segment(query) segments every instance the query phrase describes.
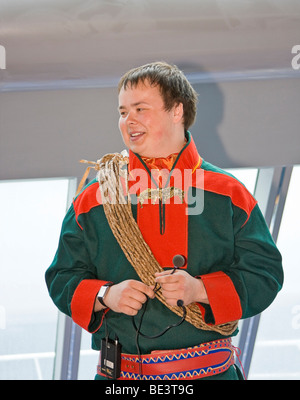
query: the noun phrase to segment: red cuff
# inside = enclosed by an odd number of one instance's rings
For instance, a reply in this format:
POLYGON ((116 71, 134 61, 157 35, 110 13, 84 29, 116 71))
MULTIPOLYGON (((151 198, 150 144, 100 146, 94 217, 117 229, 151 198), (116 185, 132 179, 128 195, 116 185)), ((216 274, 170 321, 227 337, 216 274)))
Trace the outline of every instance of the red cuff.
POLYGON ((73 321, 87 331, 93 315, 95 299, 101 287, 108 282, 94 279, 87 279, 81 281, 77 287, 73 295, 71 303, 71 309, 72 317, 73 321))
MULTIPOLYGON (((222 324, 231 321, 235 321, 241 318, 242 314, 242 310, 239 296, 237 292, 231 279, 225 273, 221 271, 199 276, 202 280, 206 290, 209 302, 210 307, 212 311, 216 325, 222 324)), ((201 311, 203 312, 205 308, 200 307, 201 311)))

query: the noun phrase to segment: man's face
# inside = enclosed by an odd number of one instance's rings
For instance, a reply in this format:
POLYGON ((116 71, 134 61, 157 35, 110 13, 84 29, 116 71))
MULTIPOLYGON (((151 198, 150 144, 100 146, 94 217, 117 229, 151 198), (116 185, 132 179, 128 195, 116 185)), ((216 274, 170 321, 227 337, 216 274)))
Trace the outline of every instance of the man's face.
POLYGON ((123 87, 119 94, 119 111, 120 113, 119 126, 125 145, 131 150, 141 156, 150 157, 166 157, 172 153, 179 152, 183 146, 184 142, 184 130, 182 122, 182 104, 175 106, 170 111, 166 111, 164 107, 164 103, 158 86, 152 87, 147 83, 141 83, 134 87, 128 86, 125 91, 123 87))

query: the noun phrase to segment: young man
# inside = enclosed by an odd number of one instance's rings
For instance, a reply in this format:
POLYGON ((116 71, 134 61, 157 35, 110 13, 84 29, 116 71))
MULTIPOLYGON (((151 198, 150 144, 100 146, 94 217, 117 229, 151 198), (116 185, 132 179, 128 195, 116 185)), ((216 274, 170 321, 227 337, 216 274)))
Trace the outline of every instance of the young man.
POLYGON ((123 213, 122 208, 118 217, 105 208, 104 191, 99 196, 99 185, 105 185, 103 180, 95 179, 76 197, 64 220, 59 246, 52 264, 46 272, 46 280, 51 297, 59 309, 92 334, 92 348, 101 350, 101 340, 105 338, 102 350, 102 365, 98 369, 97 379, 104 379, 114 373, 108 368, 108 338, 117 340, 122 347, 120 379, 238 379, 242 376, 234 363, 234 350, 229 339, 238 333, 236 321, 260 313, 271 304, 283 283, 281 257, 272 239, 256 201, 241 183, 220 169, 203 160, 199 155, 191 135, 188 130, 195 120, 197 95, 181 71, 174 66, 158 62, 133 69, 123 76, 119 85, 119 127, 125 144, 129 151, 127 174, 121 185, 125 198, 137 199, 129 204, 133 217, 130 225, 120 225, 123 213), (133 261, 140 256, 139 246, 142 242, 149 249, 145 264, 133 261), (116 234, 110 222, 112 217, 120 232, 116 234), (128 251, 121 241, 126 239, 132 246, 128 251), (154 262, 156 269, 152 272, 151 267, 154 262), (139 232, 133 230, 136 223, 139 232))

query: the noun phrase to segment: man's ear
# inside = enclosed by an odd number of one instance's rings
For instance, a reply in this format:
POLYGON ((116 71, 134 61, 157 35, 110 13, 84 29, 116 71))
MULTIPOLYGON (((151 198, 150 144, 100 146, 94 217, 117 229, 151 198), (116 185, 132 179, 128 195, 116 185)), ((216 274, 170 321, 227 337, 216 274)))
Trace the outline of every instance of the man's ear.
POLYGON ((183 110, 183 104, 181 103, 177 103, 179 104, 175 104, 173 109, 174 121, 175 123, 180 122, 183 118, 184 111, 183 110))

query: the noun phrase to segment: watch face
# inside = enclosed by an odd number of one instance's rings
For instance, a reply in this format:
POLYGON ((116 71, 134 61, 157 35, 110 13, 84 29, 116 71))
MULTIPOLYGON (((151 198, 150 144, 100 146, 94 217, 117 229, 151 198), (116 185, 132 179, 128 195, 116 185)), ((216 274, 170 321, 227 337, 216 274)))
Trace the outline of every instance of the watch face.
POLYGON ((105 285, 101 287, 98 294, 98 297, 102 298, 104 295, 108 287, 109 286, 105 286, 105 285))

